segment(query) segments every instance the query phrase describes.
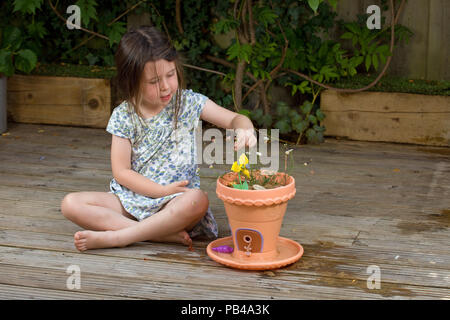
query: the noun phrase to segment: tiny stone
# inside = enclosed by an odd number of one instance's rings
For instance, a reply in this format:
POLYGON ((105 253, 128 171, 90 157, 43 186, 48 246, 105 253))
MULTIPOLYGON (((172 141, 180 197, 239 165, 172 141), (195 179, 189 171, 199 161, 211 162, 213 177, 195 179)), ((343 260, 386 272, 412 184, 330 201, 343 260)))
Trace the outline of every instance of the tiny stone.
POLYGON ((266 190, 266 188, 260 185, 254 184, 253 187, 254 190, 266 190))

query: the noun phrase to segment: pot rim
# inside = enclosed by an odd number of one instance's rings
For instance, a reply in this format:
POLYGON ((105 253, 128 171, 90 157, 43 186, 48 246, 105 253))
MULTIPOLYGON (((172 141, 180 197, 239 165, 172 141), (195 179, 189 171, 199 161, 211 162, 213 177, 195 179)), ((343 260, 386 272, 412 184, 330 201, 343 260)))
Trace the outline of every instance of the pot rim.
MULTIPOLYGON (((274 188, 262 190, 245 190, 233 188, 226 185, 221 182, 221 179, 223 176, 218 177, 217 182, 219 184, 225 188, 233 190, 238 190, 242 192, 264 192, 282 189, 285 188, 290 188, 293 183, 295 186, 295 178, 292 176, 285 173, 280 173, 286 175, 290 181, 288 184, 274 188)), ((229 172, 225 174, 233 173, 234 172, 229 172)))
POLYGON ((251 206, 261 206, 265 205, 268 206, 281 203, 286 202, 294 197, 296 192, 294 176, 287 175, 292 180, 286 185, 271 189, 261 190, 243 190, 229 187, 225 185, 220 181, 221 177, 217 178, 216 190, 216 194, 222 201, 233 204, 251 206))

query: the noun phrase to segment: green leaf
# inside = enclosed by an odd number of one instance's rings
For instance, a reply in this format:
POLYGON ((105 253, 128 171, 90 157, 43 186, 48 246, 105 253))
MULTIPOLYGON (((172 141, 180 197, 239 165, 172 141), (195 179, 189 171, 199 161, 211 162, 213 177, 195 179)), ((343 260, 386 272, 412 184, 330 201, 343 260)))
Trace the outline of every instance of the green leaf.
POLYGON ((382 53, 379 54, 380 62, 383 64, 385 64, 387 60, 386 59, 385 55, 382 53))
POLYGON ((353 36, 353 33, 349 32, 344 33, 341 37, 341 39, 345 39, 349 40, 353 38, 354 34, 353 36))
POLYGON ((303 120, 304 121, 297 122, 292 125, 294 126, 292 126, 295 131, 300 134, 301 133, 307 129, 309 124, 308 123, 307 121, 303 120))
POLYGON ((292 124, 294 124, 302 121, 303 119, 301 115, 299 115, 297 111, 291 109, 289 112, 289 117, 291 121, 292 124))
POLYGON ((256 21, 257 21, 263 24, 266 29, 270 23, 271 24, 275 23, 277 18, 278 18, 278 15, 271 10, 268 6, 264 6, 261 8, 256 8, 256 21))
POLYGON ((346 28, 353 33, 359 35, 361 34, 361 28, 355 23, 347 23, 345 24, 344 25, 345 29, 346 28))
POLYGON ((19 11, 22 13, 28 13, 35 14, 35 9, 40 9, 40 7, 43 2, 43 0, 14 0, 14 7, 13 12, 19 11))
POLYGON ((323 121, 325 118, 325 114, 320 110, 322 109, 317 109, 316 114, 316 116, 319 121, 323 121))
POLYGON ((252 51, 252 46, 249 44, 244 44, 240 46, 239 59, 240 60, 245 60, 248 64, 252 51))
POLYGON ((314 125, 313 128, 316 132, 316 133, 319 132, 323 132, 325 131, 325 127, 324 126, 314 125))
POLYGON ((314 129, 310 128, 306 131, 306 133, 305 134, 308 139, 308 140, 312 140, 314 139, 316 135, 316 131, 314 129))
POLYGON ((248 184, 245 180, 242 184, 233 184, 233 187, 236 189, 244 190, 248 190, 249 189, 248 184))
POLYGON ((308 129, 308 130, 305 135, 306 135, 308 144, 319 144, 324 142, 323 132, 318 132, 313 129, 308 129))
POLYGON ((248 44, 242 44, 242 46, 239 42, 235 42, 228 48, 227 53, 228 57, 226 58, 231 61, 232 60, 236 58, 241 61, 241 60, 245 60, 248 64, 249 63, 249 59, 251 55, 252 50, 252 46, 248 44))
POLYGON ((13 52, 19 49, 22 43, 22 34, 19 28, 12 26, 8 26, 4 28, 1 47, 4 48, 8 49, 13 52))
POLYGON ((375 50, 376 52, 377 47, 376 43, 374 43, 370 45, 368 49, 368 51, 370 54, 374 54, 375 50))
POLYGON ((308 3, 311 9, 316 13, 321 1, 322 0, 308 0, 308 3))
POLYGON ((31 72, 35 67, 37 63, 37 58, 36 54, 32 51, 28 49, 23 49, 25 50, 21 50, 17 53, 17 57, 15 59, 15 65, 17 69, 23 71, 27 73, 31 72))
POLYGON ((309 116, 308 114, 307 120, 314 125, 318 124, 317 123, 317 119, 314 115, 310 114, 309 116))
POLYGON ((235 29, 239 26, 239 22, 233 19, 220 19, 213 27, 213 31, 215 34, 226 33, 233 29, 235 29))
POLYGON ((308 86, 309 85, 309 81, 305 80, 306 81, 302 81, 302 83, 300 85, 301 88, 304 88, 308 86))
POLYGON ((373 54, 372 58, 372 62, 375 69, 376 70, 378 70, 379 64, 379 62, 377 54, 373 54))
POLYGON ((44 23, 42 22, 37 22, 27 25, 27 30, 32 37, 37 38, 43 39, 48 33, 44 26, 44 23))
POLYGON ((305 101, 301 107, 301 109, 302 113, 306 115, 306 114, 310 113, 313 107, 313 106, 310 101, 305 101))
POLYGON ((257 109, 251 112, 251 118, 259 123, 263 116, 263 112, 262 109, 257 109))
POLYGON ((337 8, 337 4, 338 0, 328 0, 328 1, 335 11, 337 8))
POLYGON ((289 121, 284 120, 280 120, 275 123, 274 127, 280 130, 280 133, 285 134, 290 132, 291 130, 291 128, 288 122, 289 121))
POLYGON ((95 0, 78 0, 75 4, 80 7, 81 17, 81 18, 83 25, 88 26, 89 23, 91 19, 98 21, 98 19, 96 9, 97 4, 95 0))
POLYGON ((369 55, 366 55, 365 62, 366 71, 369 71, 372 61, 372 59, 371 55, 367 54, 369 55))
POLYGON ((240 109, 238 113, 244 115, 249 118, 251 118, 251 114, 252 112, 250 110, 246 109, 240 109))
POLYGON ((0 52, 0 74, 3 74, 8 77, 12 76, 14 73, 14 68, 12 60, 12 53, 9 51, 5 49, 1 49, 0 52))
POLYGON ((110 28, 108 33, 107 33, 109 40, 110 47, 112 47, 115 43, 119 43, 123 35, 126 31, 126 23, 122 22, 115 22, 110 28))
POLYGON ((390 52, 389 50, 389 46, 385 44, 385 45, 378 46, 375 51, 377 53, 386 53, 390 52))
POLYGON ((349 61, 350 66, 354 68, 355 68, 361 64, 364 60, 364 57, 362 56, 358 56, 356 57, 352 57, 349 61))

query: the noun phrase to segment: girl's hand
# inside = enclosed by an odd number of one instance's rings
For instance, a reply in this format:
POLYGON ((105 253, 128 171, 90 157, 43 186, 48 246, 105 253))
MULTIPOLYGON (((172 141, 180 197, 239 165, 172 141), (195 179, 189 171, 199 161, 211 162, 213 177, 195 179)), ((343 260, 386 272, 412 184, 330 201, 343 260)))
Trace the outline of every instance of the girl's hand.
POLYGON ((182 180, 184 181, 180 181, 172 183, 168 185, 164 186, 164 192, 166 196, 169 195, 182 192, 187 192, 185 191, 191 190, 185 186, 190 182, 187 180, 182 180))
POLYGON ((236 129, 236 140, 234 148, 235 152, 236 151, 246 146, 249 146, 250 148, 255 146, 257 142, 257 139, 253 128, 251 129, 236 129))

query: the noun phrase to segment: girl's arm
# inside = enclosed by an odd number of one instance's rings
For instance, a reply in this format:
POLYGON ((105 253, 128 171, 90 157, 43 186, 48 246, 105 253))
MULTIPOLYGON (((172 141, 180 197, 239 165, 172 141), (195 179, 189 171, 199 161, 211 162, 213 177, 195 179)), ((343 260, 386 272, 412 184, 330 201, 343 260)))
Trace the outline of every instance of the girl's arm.
POLYGON ((147 178, 131 169, 131 145, 130 140, 113 135, 112 134, 111 158, 112 173, 117 182, 136 193, 153 198, 158 198, 172 194, 189 190, 189 188, 185 187, 190 181, 183 181, 177 182, 164 186, 157 183, 147 178))
POLYGON ((227 129, 236 129, 237 139, 235 146, 235 150, 238 150, 247 145, 253 147, 257 142, 252 122, 248 117, 231 111, 218 105, 209 99, 206 102, 201 114, 201 119, 209 122, 219 127, 227 129))

